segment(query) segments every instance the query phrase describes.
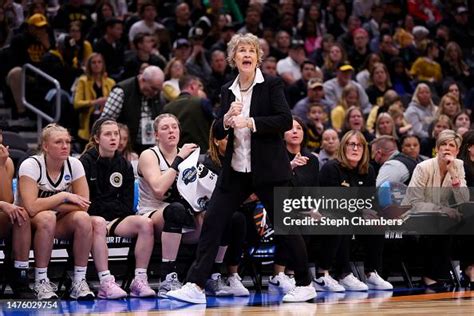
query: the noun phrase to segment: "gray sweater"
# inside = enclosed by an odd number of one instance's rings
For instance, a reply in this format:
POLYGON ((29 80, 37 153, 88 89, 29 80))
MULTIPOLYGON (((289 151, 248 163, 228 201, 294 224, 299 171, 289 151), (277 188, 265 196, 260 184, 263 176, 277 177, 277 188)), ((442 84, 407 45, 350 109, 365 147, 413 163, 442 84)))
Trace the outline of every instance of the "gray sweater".
POLYGON ((405 119, 412 125, 413 134, 421 138, 425 138, 429 137, 428 133, 429 125, 433 122, 435 115, 437 111, 437 107, 432 105, 426 106, 426 107, 412 101, 409 105, 404 115, 405 119))
MULTIPOLYGON (((338 82, 337 83, 337 78, 334 78, 324 82, 323 86, 326 100, 328 101, 331 107, 331 111, 338 104, 342 94, 344 87, 340 86, 338 82)), ((372 106, 370 103, 367 95, 365 91, 361 85, 355 81, 351 80, 350 83, 357 87, 359 95, 359 101, 363 114, 369 115, 372 106)))

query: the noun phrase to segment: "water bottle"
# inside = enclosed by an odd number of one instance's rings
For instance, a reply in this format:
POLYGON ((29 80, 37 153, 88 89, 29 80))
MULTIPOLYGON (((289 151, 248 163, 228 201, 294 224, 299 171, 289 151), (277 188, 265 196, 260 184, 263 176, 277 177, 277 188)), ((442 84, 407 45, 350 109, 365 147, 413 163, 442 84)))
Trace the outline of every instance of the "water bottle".
POLYGON ((380 207, 384 208, 392 204, 391 190, 391 186, 389 181, 384 181, 379 188, 378 192, 378 196, 379 202, 380 207))

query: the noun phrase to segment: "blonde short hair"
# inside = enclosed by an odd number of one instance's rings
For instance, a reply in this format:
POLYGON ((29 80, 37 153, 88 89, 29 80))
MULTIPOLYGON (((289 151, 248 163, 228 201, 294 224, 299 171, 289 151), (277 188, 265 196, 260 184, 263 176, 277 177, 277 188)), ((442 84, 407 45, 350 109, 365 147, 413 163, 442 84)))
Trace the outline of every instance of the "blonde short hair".
POLYGON ((462 141, 462 136, 454 131, 455 130, 448 129, 441 132, 440 132, 436 141, 436 147, 437 149, 444 143, 451 140, 454 140, 458 149, 460 148, 462 141))
POLYGON ((263 56, 263 52, 260 46, 258 37, 250 33, 244 34, 236 34, 233 36, 228 44, 227 53, 227 60, 230 67, 234 68, 236 67, 234 59, 237 51, 238 46, 242 44, 247 44, 252 46, 256 49, 257 55, 257 67, 259 67, 262 62, 263 56))
POLYGON ((56 123, 50 123, 50 124, 43 128, 39 145, 40 152, 43 152, 43 145, 48 141, 51 136, 52 133, 57 132, 63 132, 67 133, 70 137, 69 131, 67 129, 60 125, 56 123))

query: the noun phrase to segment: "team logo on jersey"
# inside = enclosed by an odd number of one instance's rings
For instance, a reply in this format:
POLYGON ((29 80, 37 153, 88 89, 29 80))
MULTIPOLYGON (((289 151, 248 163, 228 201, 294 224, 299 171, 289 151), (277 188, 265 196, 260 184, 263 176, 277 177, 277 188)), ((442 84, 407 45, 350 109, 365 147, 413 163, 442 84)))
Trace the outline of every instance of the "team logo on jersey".
POLYGON ((188 168, 183 171, 182 180, 184 183, 186 185, 195 181, 196 181, 198 173, 197 169, 194 167, 190 167, 192 168, 188 168))
POLYGON ((197 202, 199 206, 199 207, 202 211, 206 211, 208 207, 209 199, 207 196, 203 196, 203 197, 198 198, 197 202))
POLYGON ((112 186, 117 188, 121 187, 123 182, 123 178, 122 174, 118 172, 115 172, 111 174, 110 178, 110 182, 112 186))
POLYGON ((71 176, 68 174, 67 173, 64 177, 65 180, 67 181, 71 180, 71 176))
POLYGON ((207 176, 206 175, 210 172, 209 171, 203 164, 199 163, 198 162, 198 166, 197 164, 199 178, 203 178, 207 176))

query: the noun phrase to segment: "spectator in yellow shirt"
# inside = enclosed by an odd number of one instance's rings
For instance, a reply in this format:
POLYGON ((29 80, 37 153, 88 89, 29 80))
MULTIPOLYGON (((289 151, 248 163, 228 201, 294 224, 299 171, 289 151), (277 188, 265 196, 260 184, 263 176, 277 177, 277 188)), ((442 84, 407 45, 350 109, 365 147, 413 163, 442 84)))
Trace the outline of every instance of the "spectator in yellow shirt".
POLYGON ((439 57, 439 50, 438 46, 435 42, 431 41, 427 41, 426 46, 424 50, 424 56, 418 57, 413 64, 410 70, 411 75, 413 76, 415 80, 433 83, 440 83, 442 79, 442 72, 440 64, 434 60, 439 57))

